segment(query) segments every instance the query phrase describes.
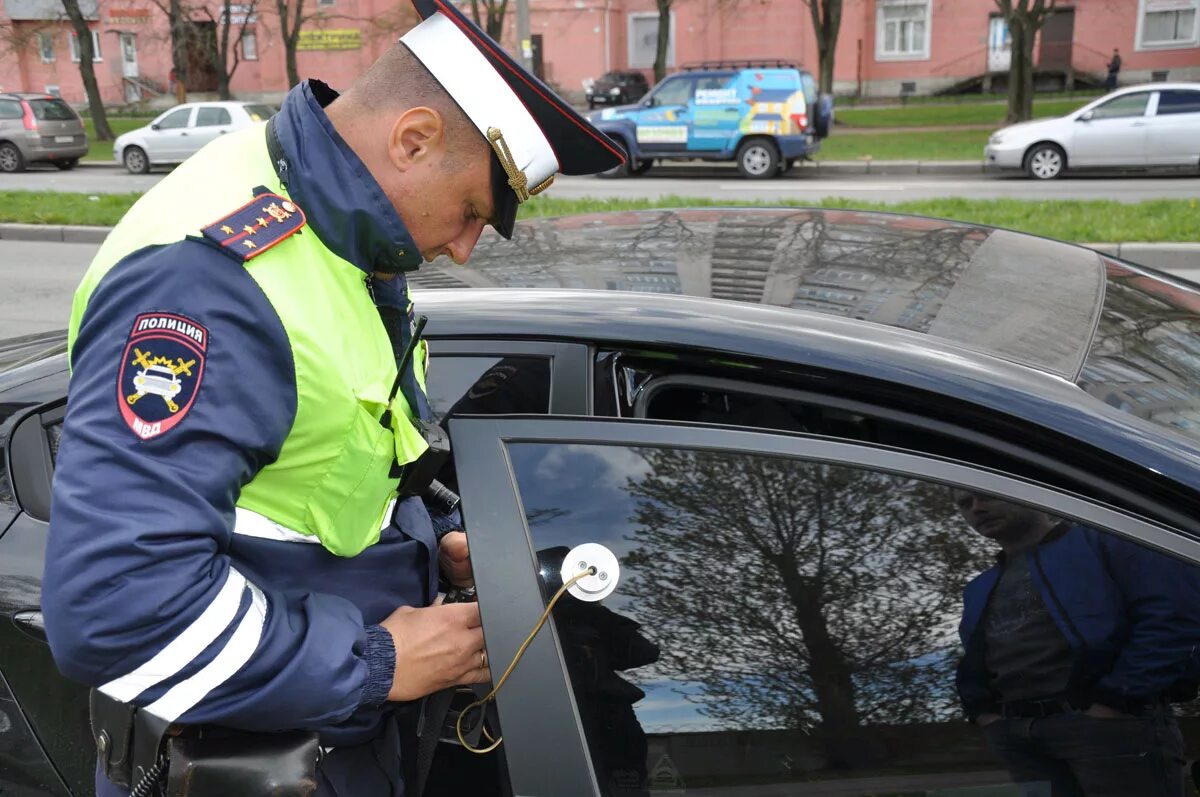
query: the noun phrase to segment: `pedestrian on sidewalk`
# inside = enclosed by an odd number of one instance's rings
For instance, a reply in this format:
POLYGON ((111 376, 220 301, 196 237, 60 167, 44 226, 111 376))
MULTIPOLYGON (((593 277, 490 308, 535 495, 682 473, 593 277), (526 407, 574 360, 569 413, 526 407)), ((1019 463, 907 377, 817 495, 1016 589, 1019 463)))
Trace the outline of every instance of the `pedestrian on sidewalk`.
POLYGON ((1118 49, 1114 48, 1112 57, 1107 66, 1107 70, 1106 89, 1110 91, 1117 89, 1118 76, 1122 65, 1122 60, 1118 49))

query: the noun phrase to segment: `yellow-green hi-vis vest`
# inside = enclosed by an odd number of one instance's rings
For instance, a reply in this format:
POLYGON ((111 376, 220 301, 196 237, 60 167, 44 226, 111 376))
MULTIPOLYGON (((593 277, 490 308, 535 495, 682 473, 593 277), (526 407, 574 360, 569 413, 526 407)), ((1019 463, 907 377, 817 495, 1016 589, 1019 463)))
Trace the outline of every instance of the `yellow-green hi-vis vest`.
MULTIPOLYGON (((390 428, 380 425, 398 369, 392 345, 366 285, 368 273, 330 251, 310 229, 305 234, 293 235, 244 264, 280 318, 290 344, 294 363, 297 403, 294 421, 276 461, 263 468, 241 491, 237 504, 240 524, 249 518, 273 524, 283 537, 317 538, 330 552, 353 557, 377 541, 396 494, 397 480, 391 474, 394 460, 403 465, 415 461, 428 446, 412 422, 413 410, 400 390, 391 401, 390 428)), ((260 125, 213 142, 138 201, 104 242, 75 295, 68 335, 68 351, 73 345, 92 292, 107 272, 125 257, 148 246, 178 242, 247 204, 255 186, 266 186, 286 199, 267 152, 265 128, 260 125)), ((426 348, 422 342, 412 358, 421 390, 425 388, 426 348)))

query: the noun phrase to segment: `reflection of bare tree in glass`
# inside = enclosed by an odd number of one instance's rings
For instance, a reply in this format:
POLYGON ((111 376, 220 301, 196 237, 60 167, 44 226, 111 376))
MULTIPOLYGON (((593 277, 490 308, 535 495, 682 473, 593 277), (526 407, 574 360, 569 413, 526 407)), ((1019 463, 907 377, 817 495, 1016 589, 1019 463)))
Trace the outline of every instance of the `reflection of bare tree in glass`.
POLYGON ((699 686, 687 697, 726 728, 816 728, 833 765, 848 765, 861 755, 852 737, 861 724, 930 721, 953 710, 952 670, 962 585, 982 568, 942 488, 878 473, 771 459, 674 450, 643 451, 653 471, 631 482, 630 491, 640 499, 635 514, 637 547, 625 558, 633 576, 623 592, 636 598, 637 616, 662 649, 662 662, 641 677, 667 677, 699 686))

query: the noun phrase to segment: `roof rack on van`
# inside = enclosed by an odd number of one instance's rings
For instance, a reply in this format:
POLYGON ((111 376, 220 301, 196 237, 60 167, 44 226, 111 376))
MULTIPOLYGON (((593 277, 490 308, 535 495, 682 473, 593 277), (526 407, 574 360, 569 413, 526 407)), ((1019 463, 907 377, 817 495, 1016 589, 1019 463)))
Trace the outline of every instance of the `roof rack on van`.
POLYGON ((695 62, 683 65, 682 70, 687 71, 692 71, 712 69, 772 68, 800 68, 796 63, 780 59, 753 59, 749 60, 720 60, 695 62))

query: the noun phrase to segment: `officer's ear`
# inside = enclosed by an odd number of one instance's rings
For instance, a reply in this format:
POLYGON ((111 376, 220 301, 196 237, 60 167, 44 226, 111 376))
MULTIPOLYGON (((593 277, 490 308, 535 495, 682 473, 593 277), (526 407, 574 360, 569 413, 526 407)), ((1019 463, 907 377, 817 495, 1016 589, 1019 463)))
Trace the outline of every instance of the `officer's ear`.
POLYGON ((443 148, 446 132, 444 119, 437 110, 422 106, 407 110, 397 118, 391 130, 388 142, 388 156, 392 164, 398 171, 407 172, 417 166, 429 164, 435 160, 438 152, 443 148))

